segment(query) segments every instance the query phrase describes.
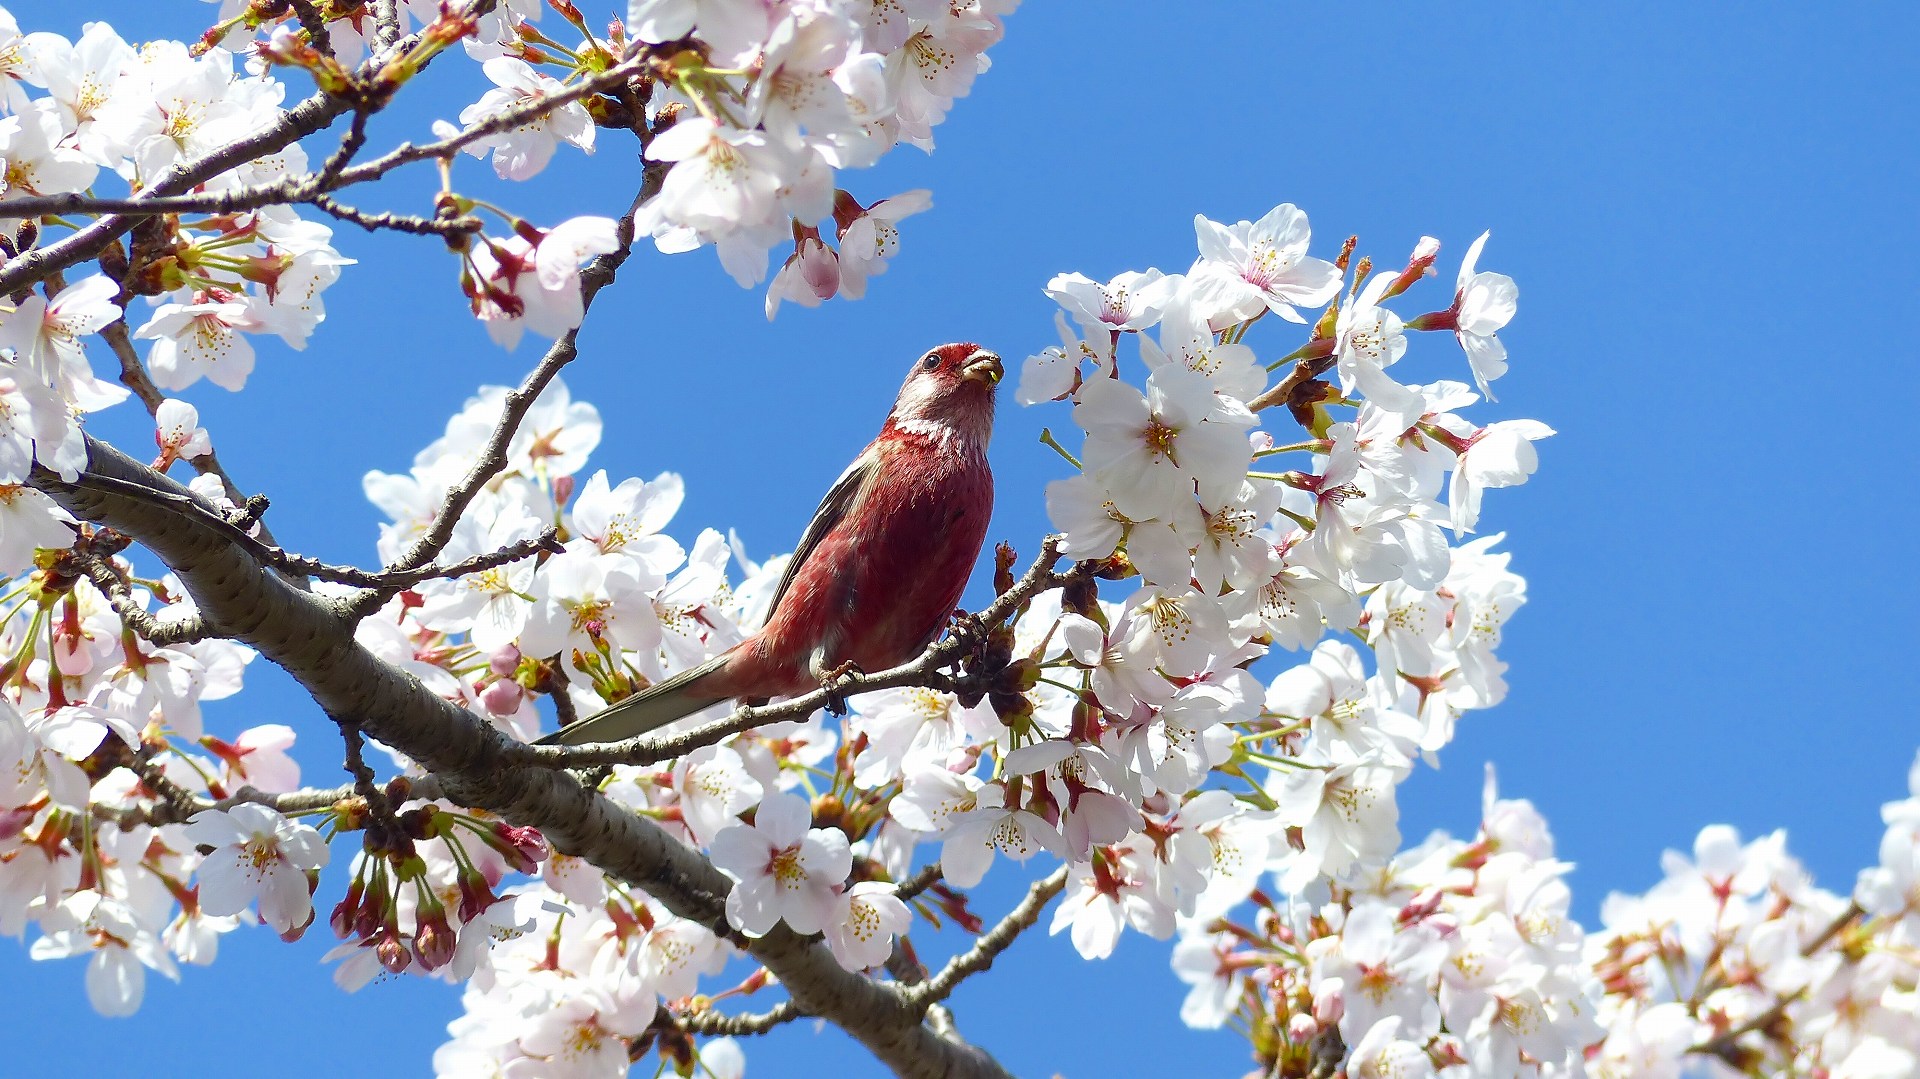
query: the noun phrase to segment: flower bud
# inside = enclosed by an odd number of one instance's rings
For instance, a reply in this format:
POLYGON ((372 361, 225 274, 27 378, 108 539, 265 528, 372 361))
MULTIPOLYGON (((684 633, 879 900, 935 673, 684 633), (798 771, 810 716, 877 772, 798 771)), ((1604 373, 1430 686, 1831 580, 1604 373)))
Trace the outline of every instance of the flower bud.
POLYGON ((1290 1017, 1287 1026, 1287 1037, 1289 1041, 1299 1044, 1309 1043, 1318 1032, 1320 1026, 1310 1014, 1297 1013, 1290 1017))
POLYGON ((409 949, 396 932, 389 931, 382 934, 374 946, 376 957, 382 967, 391 973, 397 974, 405 971, 412 961, 412 956, 409 949))

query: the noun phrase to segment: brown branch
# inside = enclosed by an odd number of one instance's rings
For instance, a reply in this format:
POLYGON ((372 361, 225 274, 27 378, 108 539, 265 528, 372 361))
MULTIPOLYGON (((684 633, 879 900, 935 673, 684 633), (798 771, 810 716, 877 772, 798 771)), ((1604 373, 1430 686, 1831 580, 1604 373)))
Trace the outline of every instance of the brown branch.
MULTIPOLYGON (((140 399, 150 415, 154 415, 165 397, 154 383, 132 344, 124 316, 102 329, 100 334, 121 364, 120 381, 140 399)), ((229 500, 242 507, 248 507, 252 500, 241 491, 229 475, 213 450, 186 460, 198 474, 214 476, 219 480, 229 500)), ((270 547, 276 543, 271 531, 255 514, 252 522, 258 526, 258 538, 270 547)))
MULTIPOLYGON (((570 330, 558 338, 518 386, 506 395, 501 416, 469 473, 449 491, 431 525, 397 561, 384 569, 383 574, 402 574, 429 564, 444 549, 459 520, 478 493, 508 465, 507 450, 530 409, 561 369, 577 357, 576 331, 570 330)), ((654 162, 645 167, 642 188, 617 227, 617 250, 593 259, 580 274, 583 310, 589 309, 600 290, 612 281, 616 269, 629 257, 634 237, 634 218, 640 207, 657 193, 667 171, 654 162)), ((385 599, 376 592, 353 600, 355 611, 373 610, 385 599)))
POLYGON ((210 635, 204 620, 196 616, 162 621, 137 603, 127 581, 107 559, 95 555, 87 557, 81 562, 88 578, 105 596, 110 606, 128 628, 151 644, 161 647, 203 640, 210 635))
POLYGON ((903 902, 910 901, 942 879, 943 872, 941 864, 936 862, 924 867, 906 880, 896 885, 896 895, 903 902))
POLYGON ((997 957, 1007 949, 1019 935, 1035 924, 1047 904, 1064 889, 1068 873, 1067 867, 1062 866, 1053 873, 1032 885, 1027 896, 997 924, 980 937, 969 951, 953 959, 936 975, 905 990, 903 996, 909 1007, 923 1010, 947 998, 965 978, 989 968, 997 957))
POLYGON ((288 0, 310 43, 316 51, 331 59, 335 54, 330 33, 325 19, 311 0, 288 0))
POLYGON ((650 764, 672 759, 742 732, 774 722, 803 719, 815 711, 855 694, 908 685, 927 685, 940 680, 939 670, 959 658, 986 630, 1003 622, 1035 595, 1093 574, 1100 563, 1081 563, 1062 573, 1051 570, 1061 557, 1062 536, 1049 536, 1042 542, 1042 552, 1020 581, 981 612, 971 625, 963 622, 912 660, 883 672, 847 674, 830 686, 772 705, 742 706, 726 717, 680 735, 644 735, 618 742, 572 746, 521 746, 511 751, 518 761, 550 767, 580 767, 603 764, 650 764))
MULTIPOLYGON (((329 788, 305 788, 297 791, 274 794, 246 786, 228 797, 216 800, 189 794, 189 801, 176 806, 164 804, 150 808, 116 808, 95 802, 90 806, 94 818, 127 829, 143 825, 161 825, 182 822, 205 810, 228 810, 242 804, 260 804, 289 815, 328 808, 357 798, 356 784, 350 784, 329 788)), ((409 778, 409 800, 433 800, 442 797, 438 782, 433 776, 409 778)))
POLYGON ((1286 405, 1301 385, 1333 368, 1337 362, 1337 356, 1330 355, 1323 357, 1306 357, 1297 361, 1289 374, 1273 387, 1255 397, 1248 405, 1249 410, 1256 411, 1278 405, 1286 405))
POLYGON ((792 1001, 784 1001, 763 1014, 725 1015, 710 1009, 686 1014, 676 1014, 675 1018, 682 1027, 693 1033, 705 1036, 738 1036, 762 1034, 795 1019, 802 1018, 803 1014, 792 1001))
MULTIPOLYGON (((1734 1062, 1738 1039, 1750 1033, 1767 1029, 1784 1017, 1788 1007, 1805 996, 1803 991, 1777 998, 1774 1005, 1746 1021, 1686 1050, 1687 1054, 1710 1055, 1734 1062)), ((1866 912, 1856 902, 1849 905, 1800 950, 1802 957, 1810 957, 1824 945, 1866 912)), ((1697 1008, 1697 1002, 1689 1002, 1689 1012, 1697 1008)))
POLYGON ((651 59, 651 52, 642 45, 633 56, 605 71, 585 78, 557 93, 532 99, 480 121, 446 138, 422 145, 407 142, 381 156, 341 171, 339 187, 376 179, 402 165, 426 160, 450 158, 480 139, 512 130, 568 104, 624 85, 628 79, 644 70, 651 59))
MULTIPOLYGON (((280 150, 327 127, 355 106, 348 100, 319 91, 261 129, 166 170, 119 210, 110 212, 59 241, 27 252, 0 265, 0 295, 10 294, 55 272, 92 258, 147 215, 171 212, 161 200, 178 196, 227 171, 280 150)), ((28 217, 83 210, 63 194, 52 205, 41 205, 38 196, 9 203, 8 214, 28 217)), ((490 11, 498 0, 471 0, 464 9, 475 16, 490 11)), ((415 33, 396 46, 410 48, 422 38, 415 33)), ((257 205, 287 200, 277 197, 257 205)))
MULTIPOLYGON (((287 143, 269 146, 185 184, 158 191, 160 183, 128 198, 98 198, 77 193, 22 197, 4 204, 8 217, 101 213, 113 216, 98 220, 82 233, 113 219, 116 229, 90 250, 57 262, 56 269, 87 258, 142 217, 186 213, 233 214, 284 203, 310 203, 343 188, 378 179, 405 164, 452 157, 474 142, 521 126, 586 97, 620 87, 644 69, 649 55, 643 50, 631 59, 546 97, 532 99, 487 118, 444 139, 421 145, 406 142, 377 158, 352 166, 349 161, 365 143, 364 121, 358 120, 319 171, 228 192, 181 194, 216 174, 281 148, 287 143)), ((294 138, 317 132, 350 110, 359 118, 368 114, 345 101, 318 95, 300 108, 321 100, 334 104, 325 120, 294 138)), ((0 288, 11 287, 14 261, 0 275, 0 288)), ((491 8, 494 0, 484 0, 471 6, 491 8)), ((400 217, 395 220, 420 221, 425 219, 400 217)), ((20 282, 44 276, 44 271, 20 282)))
POLYGON ((471 215, 459 215, 446 218, 431 218, 387 212, 367 212, 340 202, 325 193, 312 195, 305 203, 335 218, 361 227, 371 233, 382 229, 417 235, 435 235, 447 238, 470 236, 481 231, 485 225, 480 219, 471 215))

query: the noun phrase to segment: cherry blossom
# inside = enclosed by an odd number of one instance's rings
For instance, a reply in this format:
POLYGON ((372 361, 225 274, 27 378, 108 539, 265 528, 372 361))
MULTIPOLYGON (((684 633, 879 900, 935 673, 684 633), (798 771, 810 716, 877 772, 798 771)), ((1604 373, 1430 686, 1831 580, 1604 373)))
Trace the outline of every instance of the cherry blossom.
POLYGON ((1292 204, 1280 204, 1256 222, 1241 221, 1228 227, 1196 214, 1194 225, 1201 253, 1189 275, 1198 293, 1197 301, 1208 308, 1208 318, 1235 321, 1250 318, 1265 308, 1294 323, 1303 321, 1295 305, 1318 306, 1328 301, 1338 291, 1341 276, 1332 264, 1305 254, 1311 236, 1306 215, 1292 204))
POLYGON ((184 390, 204 377, 227 390, 240 391, 254 368, 255 352, 244 333, 258 326, 247 303, 227 292, 197 293, 191 301, 163 303, 133 336, 155 340, 147 358, 156 385, 168 390, 184 390))
POLYGON ((826 941, 836 958, 847 970, 863 970, 881 966, 893 951, 895 936, 907 931, 912 922, 912 913, 897 896, 893 885, 874 881, 863 881, 851 885, 840 894, 825 926, 826 941))
POLYGON ((714 865, 737 881, 726 902, 728 921, 747 936, 762 936, 783 920, 798 933, 821 932, 833 919, 837 891, 851 868, 851 855, 846 834, 834 828, 809 828, 810 815, 806 802, 797 796, 778 791, 762 799, 753 824, 734 824, 718 832, 710 843, 714 865))
POLYGON ((839 250, 840 292, 852 300, 864 297, 867 280, 885 272, 888 260, 899 252, 898 222, 909 216, 932 209, 931 193, 925 190, 912 190, 877 202, 862 209, 855 204, 847 210, 848 218, 839 223, 839 250))
POLYGON ((266 806, 248 803, 225 810, 209 810, 194 817, 187 830, 194 843, 214 848, 198 868, 200 905, 211 915, 235 914, 258 901, 261 917, 284 936, 296 935, 312 916, 310 873, 326 865, 328 849, 318 833, 309 827, 290 821, 266 806))
POLYGON ((159 468, 163 469, 173 461, 198 457, 212 451, 211 440, 205 428, 198 426, 198 411, 189 403, 175 399, 168 399, 161 402, 155 412, 156 430, 155 440, 161 451, 159 468))

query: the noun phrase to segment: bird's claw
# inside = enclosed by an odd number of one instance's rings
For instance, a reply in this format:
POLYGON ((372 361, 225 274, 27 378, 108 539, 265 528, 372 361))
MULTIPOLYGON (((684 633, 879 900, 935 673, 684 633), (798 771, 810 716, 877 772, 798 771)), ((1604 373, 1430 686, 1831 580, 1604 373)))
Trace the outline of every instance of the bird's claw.
POLYGON ((958 609, 954 609, 949 616, 950 627, 948 635, 970 641, 979 641, 985 635, 985 625, 977 614, 958 609))
POLYGON ((846 716, 848 709, 848 695, 844 683, 850 676, 864 673, 854 661, 848 660, 825 672, 821 679, 821 687, 827 696, 826 706, 829 713, 837 717, 846 716))

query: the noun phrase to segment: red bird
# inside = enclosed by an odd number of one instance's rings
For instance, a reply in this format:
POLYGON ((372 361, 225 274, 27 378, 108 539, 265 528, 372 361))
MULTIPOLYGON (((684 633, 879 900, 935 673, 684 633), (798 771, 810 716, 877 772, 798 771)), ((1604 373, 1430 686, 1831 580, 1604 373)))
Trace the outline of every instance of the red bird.
POLYGON ((958 602, 983 544, 993 501, 992 477, 987 459, 997 384, 1004 372, 1000 357, 969 342, 938 346, 915 360, 881 432, 843 473, 818 507, 778 585, 766 624, 759 632, 708 662, 682 672, 542 739, 548 745, 617 741, 645 733, 723 700, 794 696, 817 688, 845 666, 873 673, 906 662, 938 635, 958 602))

